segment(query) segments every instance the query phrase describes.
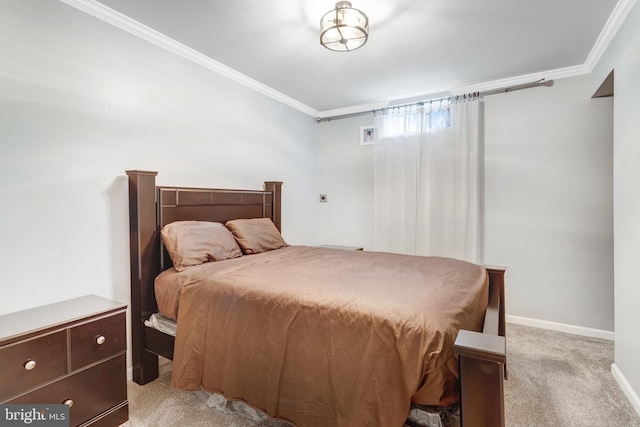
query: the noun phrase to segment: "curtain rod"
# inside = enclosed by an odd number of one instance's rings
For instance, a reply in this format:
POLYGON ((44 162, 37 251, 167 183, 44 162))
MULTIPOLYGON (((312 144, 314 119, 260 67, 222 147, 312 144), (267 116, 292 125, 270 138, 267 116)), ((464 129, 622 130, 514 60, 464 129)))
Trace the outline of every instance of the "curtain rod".
MULTIPOLYGON (((388 109, 399 108, 415 105, 420 105, 429 102, 441 100, 457 96, 455 95, 451 95, 447 96, 435 98, 409 103, 390 106, 375 110, 358 112, 328 117, 321 117, 316 119, 317 123, 339 119, 356 117, 368 114, 373 114, 377 111, 384 111, 388 109)), ((543 78, 539 80, 530 82, 481 92, 472 93, 469 95, 483 96, 496 94, 531 88, 535 87, 544 86, 550 87, 553 86, 554 80, 547 80, 543 78)))

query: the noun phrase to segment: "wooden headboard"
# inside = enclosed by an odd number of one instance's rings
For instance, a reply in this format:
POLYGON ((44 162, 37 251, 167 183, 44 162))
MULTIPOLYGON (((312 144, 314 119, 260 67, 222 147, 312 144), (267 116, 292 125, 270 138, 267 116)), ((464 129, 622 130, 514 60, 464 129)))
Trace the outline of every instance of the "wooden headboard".
POLYGON ((154 357, 157 371, 157 354, 163 355, 161 351, 150 353, 149 339, 145 334, 144 321, 157 311, 154 289, 154 281, 158 274, 172 265, 160 238, 160 230, 164 225, 174 221, 187 220, 211 221, 224 223, 230 219, 268 217, 281 230, 281 181, 265 181, 263 190, 243 190, 208 188, 174 187, 156 187, 156 171, 128 170, 127 172, 129 183, 130 252, 131 268, 131 311, 133 368, 134 380, 139 383, 145 383, 158 376, 153 368, 146 368, 152 372, 145 372, 144 366, 152 366, 154 357), (151 363, 144 362, 150 357, 151 363))

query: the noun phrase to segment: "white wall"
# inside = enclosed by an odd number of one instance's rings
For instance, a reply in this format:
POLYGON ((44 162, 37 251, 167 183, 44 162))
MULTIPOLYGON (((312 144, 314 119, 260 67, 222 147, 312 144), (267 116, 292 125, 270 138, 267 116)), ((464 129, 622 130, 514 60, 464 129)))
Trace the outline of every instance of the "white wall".
MULTIPOLYGON (((559 80, 552 88, 538 88, 485 97, 484 106, 485 119, 486 199, 485 217, 486 227, 485 261, 489 264, 507 265, 507 313, 513 315, 608 331, 613 331, 613 304, 612 155, 612 124, 611 99, 592 99, 591 81, 587 76, 559 80)), ((322 205, 318 235, 329 243, 373 247, 373 222, 370 212, 373 206, 373 178, 372 147, 358 145, 359 126, 372 124, 372 116, 322 122, 320 134, 320 190, 328 194, 328 203, 322 205)))
POLYGON ((589 76, 560 79, 550 88, 538 88, 485 97, 485 202, 486 206, 485 259, 486 263, 507 265, 507 310, 509 314, 594 329, 613 331, 613 297, 612 98, 591 99, 592 92, 589 76))
POLYGON ((373 116, 362 116, 357 118, 335 120, 319 123, 319 174, 320 178, 319 192, 327 195, 327 203, 318 203, 319 220, 316 237, 319 244, 327 244, 363 247, 372 251, 374 244, 374 236, 373 209, 374 205, 373 180, 373 145, 360 145, 360 126, 368 126, 373 124, 373 116))
POLYGON ((615 267, 615 361, 613 372, 640 414, 640 366, 637 359, 640 354, 639 328, 640 298, 640 207, 640 25, 640 4, 636 3, 623 25, 593 73, 593 87, 597 87, 610 71, 614 69, 614 203, 615 267))
POLYGON ((159 170, 158 184, 260 189, 264 180, 283 180, 283 236, 291 243, 312 243, 316 211, 317 169, 317 125, 314 119, 57 1, 27 2, 20 0, 0 0, 0 245, 0 266, 3 275, 0 314, 91 293, 129 302, 128 205, 125 169, 159 170))

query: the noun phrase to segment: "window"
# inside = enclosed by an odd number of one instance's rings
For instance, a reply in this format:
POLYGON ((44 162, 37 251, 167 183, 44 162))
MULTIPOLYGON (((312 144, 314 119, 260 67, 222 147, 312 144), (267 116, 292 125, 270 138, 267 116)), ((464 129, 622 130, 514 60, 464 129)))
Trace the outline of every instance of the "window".
POLYGON ((450 110, 449 108, 450 102, 448 98, 435 102, 423 103, 417 104, 407 107, 402 107, 390 108, 384 111, 382 119, 384 122, 383 126, 379 126, 378 133, 375 139, 390 138, 415 135, 421 132, 430 132, 438 129, 449 128, 451 125, 450 110))

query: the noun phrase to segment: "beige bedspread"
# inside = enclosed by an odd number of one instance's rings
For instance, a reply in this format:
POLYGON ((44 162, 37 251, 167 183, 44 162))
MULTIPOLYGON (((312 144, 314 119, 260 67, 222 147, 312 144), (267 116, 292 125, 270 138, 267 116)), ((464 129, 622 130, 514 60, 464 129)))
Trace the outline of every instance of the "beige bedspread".
POLYGON ((289 247, 265 253, 191 267, 180 274, 180 298, 172 380, 174 387, 189 390, 204 389, 224 394, 229 399, 241 400, 273 417, 287 420, 298 426, 402 426, 407 416, 411 402, 428 405, 449 405, 457 402, 457 360, 453 351, 453 344, 459 329, 481 330, 487 299, 488 280, 484 267, 450 259, 307 247, 289 247))

